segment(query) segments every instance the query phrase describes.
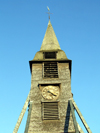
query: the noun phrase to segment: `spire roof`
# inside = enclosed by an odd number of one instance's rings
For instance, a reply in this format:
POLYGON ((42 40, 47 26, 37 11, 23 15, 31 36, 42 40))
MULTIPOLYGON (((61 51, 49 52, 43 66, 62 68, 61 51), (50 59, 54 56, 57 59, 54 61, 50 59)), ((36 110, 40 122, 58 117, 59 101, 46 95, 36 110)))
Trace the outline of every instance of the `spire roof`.
POLYGON ((49 19, 48 25, 44 38, 41 46, 40 51, 48 51, 61 50, 61 49, 56 36, 50 21, 49 19))

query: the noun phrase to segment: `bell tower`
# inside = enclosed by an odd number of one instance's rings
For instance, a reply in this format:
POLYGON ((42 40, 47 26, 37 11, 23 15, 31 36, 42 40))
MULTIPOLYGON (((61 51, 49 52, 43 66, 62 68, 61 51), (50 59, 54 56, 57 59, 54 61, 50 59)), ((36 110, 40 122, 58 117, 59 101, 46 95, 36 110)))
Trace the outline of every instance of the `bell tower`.
POLYGON ((72 98, 71 87, 71 62, 72 61, 67 58, 65 53, 61 49, 55 34, 52 26, 50 20, 49 21, 48 26, 45 35, 39 52, 37 52, 33 60, 30 61, 30 67, 32 75, 31 82, 30 101, 30 105, 28 119, 26 126, 25 133, 38 133, 36 132, 42 133, 53 132, 57 133, 61 133, 65 131, 73 132, 74 133, 75 131, 74 125, 73 122, 72 117, 70 114, 68 117, 69 121, 67 124, 66 119, 66 113, 68 106, 68 100, 72 98))
POLYGON ((52 26, 50 20, 49 20, 47 29, 40 49, 35 55, 34 59, 30 61, 29 61, 31 73, 31 89, 27 99, 21 113, 17 123, 13 132, 13 133, 17 133, 20 124, 24 114, 27 107, 28 106, 29 108, 28 115, 26 123, 25 132, 23 133, 84 133, 80 126, 79 125, 76 121, 74 110, 75 108, 84 125, 88 133, 92 133, 77 106, 73 99, 73 96, 71 92, 71 65, 72 61, 68 59, 64 51, 62 50, 61 49, 54 31, 52 26))

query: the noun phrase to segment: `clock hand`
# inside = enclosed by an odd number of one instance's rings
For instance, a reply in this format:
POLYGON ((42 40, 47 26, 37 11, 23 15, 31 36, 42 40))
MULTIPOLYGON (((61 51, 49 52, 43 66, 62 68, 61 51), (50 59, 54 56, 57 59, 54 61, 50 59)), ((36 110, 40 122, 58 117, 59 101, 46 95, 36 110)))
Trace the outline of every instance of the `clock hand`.
POLYGON ((58 95, 48 90, 48 92, 54 95, 54 96, 58 95))

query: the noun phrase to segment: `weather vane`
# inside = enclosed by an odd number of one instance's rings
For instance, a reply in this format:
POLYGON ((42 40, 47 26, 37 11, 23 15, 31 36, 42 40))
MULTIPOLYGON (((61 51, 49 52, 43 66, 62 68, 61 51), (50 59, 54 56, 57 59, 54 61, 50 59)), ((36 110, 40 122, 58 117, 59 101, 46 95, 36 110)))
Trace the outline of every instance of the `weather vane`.
POLYGON ((49 17, 50 20, 50 14, 54 14, 49 12, 51 11, 50 10, 48 6, 47 5, 48 12, 47 13, 49 17))

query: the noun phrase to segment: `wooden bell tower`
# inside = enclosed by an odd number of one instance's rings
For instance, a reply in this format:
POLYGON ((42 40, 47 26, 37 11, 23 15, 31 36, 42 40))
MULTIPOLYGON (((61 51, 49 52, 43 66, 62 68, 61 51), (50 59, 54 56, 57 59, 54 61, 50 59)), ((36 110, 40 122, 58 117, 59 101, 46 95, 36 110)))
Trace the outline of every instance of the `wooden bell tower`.
POLYGON ((20 116, 16 125, 13 133, 17 133, 20 124, 28 104, 29 104, 29 110, 27 119, 26 123, 25 132, 23 133, 83 133, 83 131, 79 125, 76 121, 75 114, 74 115, 74 110, 75 108, 77 112, 88 132, 88 133, 92 133, 90 129, 86 123, 83 117, 73 99, 73 97, 71 91, 71 65, 72 61, 68 59, 64 51, 62 50, 61 49, 55 34, 52 26, 50 20, 49 21, 48 26, 45 35, 39 52, 37 52, 33 60, 29 61, 31 73, 32 74, 31 79, 31 89, 27 99, 23 108, 20 116))

